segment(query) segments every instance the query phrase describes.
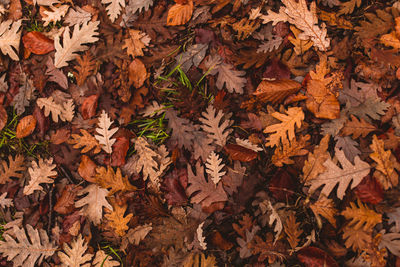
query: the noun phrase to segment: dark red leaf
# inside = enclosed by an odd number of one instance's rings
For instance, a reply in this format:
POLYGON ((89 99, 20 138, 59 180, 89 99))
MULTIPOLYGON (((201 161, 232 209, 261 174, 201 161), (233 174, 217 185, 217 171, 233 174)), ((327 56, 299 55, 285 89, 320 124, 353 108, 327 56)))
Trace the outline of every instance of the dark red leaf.
POLYGON ((43 115, 45 114, 43 112, 36 104, 33 112, 33 116, 36 118, 37 122, 37 126, 39 130, 39 134, 42 138, 44 135, 49 127, 49 119, 43 115))
POLYGON ((185 190, 187 186, 188 179, 187 168, 183 168, 181 169, 175 169, 169 174, 165 178, 162 187, 163 190, 167 191, 165 197, 169 205, 182 205, 186 203, 188 198, 187 197, 185 190))
POLYGON ((125 164, 125 158, 127 153, 129 149, 129 139, 126 137, 122 136, 116 138, 116 142, 114 143, 112 147, 113 151, 111 157, 111 165, 114 166, 120 166, 125 164))
POLYGON ((298 252, 297 256, 300 262, 304 264, 307 267, 322 267, 320 266, 329 267, 339 267, 338 263, 327 253, 324 251, 316 247, 307 247, 302 249, 298 252))
POLYGON ((84 100, 81 107, 81 113, 83 118, 85 119, 89 119, 95 115, 96 115, 96 112, 98 100, 99 95, 91 95, 84 100))
POLYGON ((267 67, 263 74, 263 78, 266 78, 273 79, 273 78, 281 80, 282 79, 290 79, 290 71, 288 67, 281 62, 280 63, 279 59, 274 58, 271 62, 267 67))
POLYGON ((286 169, 282 168, 277 171, 276 171, 269 183, 269 189, 271 192, 273 197, 278 200, 281 201, 285 201, 290 198, 293 194, 294 190, 296 190, 295 183, 295 181, 292 176, 286 169))
POLYGON ((26 49, 34 54, 41 55, 47 54, 55 49, 54 46, 54 41, 50 39, 40 32, 32 31, 33 32, 29 32, 25 35, 22 38, 25 49, 26 49))
POLYGON ((244 162, 248 162, 253 160, 258 157, 256 156, 258 155, 257 152, 254 151, 245 147, 235 144, 226 144, 224 148, 227 153, 228 153, 232 160, 238 160, 244 162))
POLYGON ((7 113, 5 109, 1 104, 0 106, 0 131, 4 128, 7 123, 8 117, 7 113))
POLYGON ((362 181, 354 190, 354 191, 357 196, 361 201, 373 204, 377 204, 381 202, 383 199, 383 190, 381 186, 377 180, 373 177, 371 175, 367 175, 369 176, 364 177, 362 181))

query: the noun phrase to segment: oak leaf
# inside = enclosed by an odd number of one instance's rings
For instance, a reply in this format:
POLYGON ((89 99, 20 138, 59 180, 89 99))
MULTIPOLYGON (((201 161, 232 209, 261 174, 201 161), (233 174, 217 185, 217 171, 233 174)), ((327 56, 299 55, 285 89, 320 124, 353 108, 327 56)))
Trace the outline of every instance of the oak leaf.
POLYGON ((8 165, 6 160, 5 159, 1 161, 1 164, 2 168, 0 168, 0 184, 5 184, 10 181, 11 176, 19 179, 23 177, 23 172, 25 171, 24 156, 20 154, 17 154, 14 159, 10 154, 8 157, 8 165))
POLYGON ((196 174, 194 174, 192 169, 189 165, 187 166, 188 172, 188 183, 190 184, 186 189, 186 191, 191 198, 191 202, 197 204, 201 203, 202 207, 207 207, 216 202, 222 202, 228 200, 227 195, 223 188, 222 183, 219 183, 217 186, 210 178, 207 182, 204 176, 204 167, 200 165, 200 161, 197 161, 196 166, 196 174))
POLYGON ((35 162, 37 161, 32 161, 32 166, 28 170, 29 173, 31 178, 28 184, 24 187, 23 191, 24 195, 29 195, 33 193, 34 191, 38 190, 43 191, 43 187, 39 185, 42 183, 52 183, 54 182, 54 178, 57 174, 56 170, 52 170, 56 167, 56 164, 52 164, 53 160, 53 158, 51 158, 44 160, 40 157, 38 163, 35 162))
POLYGON ((3 21, 0 25, 0 48, 1 52, 5 55, 9 55, 11 59, 16 60, 14 61, 19 61, 19 58, 17 54, 19 52, 19 48, 21 33, 19 30, 21 25, 22 20, 15 21, 11 20, 5 20, 7 21, 3 21), (15 48, 16 52, 12 49, 15 48))
POLYGON ((26 233, 24 228, 20 228, 16 226, 13 227, 14 237, 13 237, 8 234, 4 234, 3 239, 0 243, 0 252, 4 257, 6 256, 8 261, 13 261, 14 266, 23 266, 32 267, 41 265, 44 258, 50 257, 56 252, 57 248, 53 243, 49 241, 49 238, 45 230, 41 229, 34 229, 31 225, 27 224, 26 227, 26 233))
POLYGON ((167 24, 169 26, 183 25, 189 21, 192 15, 193 11, 193 2, 192 0, 188 0, 186 4, 179 4, 177 3, 171 7, 168 11, 167 24))
POLYGON ((226 172, 225 171, 221 171, 225 166, 226 165, 222 163, 222 158, 219 158, 218 154, 217 154, 213 151, 212 151, 209 156, 205 164, 207 173, 213 182, 217 185, 220 180, 221 180, 222 176, 226 174, 226 172))
POLYGON ((310 152, 304 148, 307 146, 307 142, 310 138, 309 134, 304 136, 300 136, 299 140, 294 139, 289 143, 285 143, 275 149, 274 154, 271 159, 272 163, 278 167, 282 167, 284 163, 285 164, 289 165, 290 164, 294 164, 295 162, 289 157, 299 156, 303 156, 310 152))
POLYGON ((68 14, 65 16, 64 21, 66 23, 71 26, 78 24, 80 25, 81 24, 86 23, 90 21, 92 16, 89 12, 78 6, 75 6, 73 10, 73 8, 70 8, 68 14))
POLYGON ((10 207, 14 206, 13 199, 9 198, 5 198, 7 197, 7 192, 4 192, 4 193, 0 195, 0 207, 4 209, 8 207, 10 207))
POLYGON ((384 141, 378 139, 375 134, 373 137, 372 143, 370 147, 374 152, 370 154, 370 158, 374 160, 377 164, 376 169, 377 171, 374 176, 378 179, 384 190, 397 186, 398 182, 398 175, 395 169, 398 165, 397 161, 392 155, 390 150, 385 151, 384 146, 384 141))
POLYGON ((207 258, 203 253, 191 253, 182 263, 182 267, 191 267, 195 266, 208 267, 215 267, 217 266, 217 262, 215 256, 211 255, 210 254, 207 258))
POLYGON ((326 169, 324 165, 323 165, 325 161, 329 158, 329 154, 327 151, 329 143, 330 137, 330 135, 325 135, 320 141, 319 145, 315 147, 313 153, 309 153, 308 155, 308 159, 304 161, 303 171, 302 182, 308 182, 308 181, 316 178, 319 174, 323 173, 326 169))
POLYGON ((88 248, 88 244, 83 240, 81 233, 77 238, 71 242, 71 246, 66 243, 63 244, 63 251, 58 252, 58 256, 61 262, 61 267, 89 267, 91 263, 87 263, 92 259, 93 255, 89 253, 85 253, 88 248))
POLYGON ((398 257, 400 256, 400 234, 398 233, 385 233, 385 230, 383 230, 379 233, 382 233, 381 240, 381 241, 378 247, 380 249, 384 247, 388 249, 392 254, 398 257))
POLYGON ((87 50, 88 47, 83 44, 88 43, 93 43, 98 40, 97 33, 98 26, 100 22, 96 21, 97 22, 90 22, 82 24, 82 26, 80 29, 79 25, 75 25, 73 30, 72 37, 70 34, 70 28, 66 27, 63 34, 63 46, 61 46, 60 41, 60 37, 57 35, 55 36, 54 41, 56 51, 54 61, 54 66, 57 68, 68 66, 68 61, 75 59, 77 55, 76 52, 87 50))
POLYGON ((350 1, 343 3, 340 4, 340 8, 338 12, 338 15, 346 14, 350 14, 353 13, 354 9, 356 6, 359 7, 361 6, 362 0, 350 0, 350 1))
POLYGON ((300 237, 304 230, 300 229, 299 230, 300 222, 296 222, 296 218, 294 214, 290 212, 290 214, 285 221, 284 228, 284 230, 287 236, 287 241, 288 241, 291 248, 294 249, 298 246, 300 240, 299 236, 300 237))
POLYGON ((354 227, 346 226, 343 229, 343 238, 346 242, 344 244, 346 248, 350 248, 355 252, 359 252, 365 250, 368 245, 368 244, 372 242, 372 232, 370 228, 366 230, 362 228, 356 229, 354 227))
POLYGON ((165 113, 165 118, 168 119, 168 128, 172 129, 171 137, 171 141, 178 144, 179 149, 184 147, 189 150, 192 149, 195 136, 194 134, 195 128, 192 122, 188 119, 179 117, 177 113, 174 109, 167 109, 165 113))
POLYGON ((266 145, 271 147, 279 146, 280 142, 285 145, 295 138, 295 126, 300 127, 302 122, 304 119, 304 113, 300 107, 289 107, 287 111, 286 110, 287 115, 277 112, 270 114, 275 118, 281 121, 281 123, 275 124, 269 126, 264 129, 264 133, 272 133, 268 136, 266 145))
POLYGON ((256 90, 253 94, 262 102, 270 102, 273 104, 281 103, 286 97, 299 91, 301 87, 301 84, 295 81, 287 79, 283 79, 281 80, 272 80, 274 81, 265 80, 261 81, 256 90))
POLYGON ((117 19, 120 14, 123 7, 125 7, 125 0, 102 0, 101 3, 107 5, 106 8, 107 13, 111 21, 112 22, 113 22, 117 19))
POLYGON ((65 186, 62 192, 60 197, 58 198, 56 203, 54 206, 54 211, 55 211, 60 214, 64 214, 64 215, 72 213, 72 211, 74 211, 75 198, 78 192, 78 190, 83 189, 79 186, 78 186, 70 184, 65 186))
POLYGON ((113 210, 113 208, 109 202, 107 201, 106 196, 108 196, 109 192, 107 189, 104 189, 95 184, 91 184, 83 189, 79 191, 77 195, 80 196, 87 194, 86 196, 79 200, 75 202, 75 207, 81 208, 80 212, 85 216, 95 225, 100 225, 103 215, 103 206, 109 210, 113 210))
POLYGON ((120 266, 120 263, 117 261, 113 260, 111 256, 106 254, 103 250, 99 249, 96 253, 92 263, 94 267, 113 267, 120 266))
POLYGON ((35 129, 37 120, 36 119, 33 115, 30 115, 23 117, 19 122, 16 129, 16 137, 19 138, 23 138, 28 136, 33 133, 34 129, 35 129))
POLYGON ((55 102, 52 96, 50 96, 46 98, 38 98, 37 100, 37 104, 42 110, 44 107, 44 114, 47 118, 51 112, 52 116, 52 120, 57 123, 59 118, 63 121, 72 121, 72 120, 74 116, 74 110, 75 106, 73 100, 69 98, 68 102, 64 102, 62 105, 55 102))
POLYGON ((96 131, 99 135, 95 135, 96 140, 102 145, 102 149, 107 153, 111 154, 112 152, 112 145, 116 142, 116 138, 111 138, 118 130, 117 126, 116 128, 109 129, 112 123, 112 122, 105 111, 106 110, 102 110, 102 112, 99 118, 98 119, 98 128, 97 126, 96 131))
POLYGON ((201 128, 208 133, 209 139, 213 140, 216 144, 222 147, 226 144, 228 136, 232 131, 232 129, 228 129, 234 121, 229 120, 231 115, 223 116, 225 115, 220 109, 217 113, 215 109, 210 103, 205 112, 202 112, 202 117, 198 119, 202 122, 201 128))
POLYGON ((124 43, 122 47, 123 49, 127 48, 127 54, 133 57, 134 58, 140 56, 144 56, 143 49, 144 49, 149 45, 150 37, 145 33, 138 30, 133 29, 129 29, 128 34, 128 38, 124 39, 124 43))
POLYGON ((376 130, 376 127, 374 125, 370 124, 363 119, 358 120, 354 115, 351 115, 351 119, 347 121, 341 131, 342 135, 348 136, 349 135, 353 135, 353 139, 357 139, 361 136, 364 138, 371 132, 376 130))
POLYGON ((354 162, 354 158, 357 156, 361 155, 361 151, 358 149, 359 145, 355 140, 348 136, 335 136, 336 146, 335 144, 335 149, 338 149, 343 151, 347 159, 348 159, 352 162, 354 162))
POLYGON ((140 241, 143 240, 152 229, 151 223, 149 224, 140 225, 132 229, 132 228, 128 230, 128 234, 127 232, 126 237, 128 239, 129 243, 136 245, 135 246, 139 245, 140 241))
POLYGON ((83 129, 79 129, 82 135, 75 134, 71 134, 71 138, 67 142, 70 144, 74 144, 73 148, 79 148, 83 147, 83 148, 80 153, 86 153, 93 149, 93 153, 98 154, 101 150, 101 148, 99 142, 90 133, 83 129))
POLYGON ((119 191, 123 192, 132 191, 136 190, 136 187, 132 186, 129 182, 128 178, 127 177, 123 177, 120 169, 118 167, 116 172, 114 172, 113 168, 107 165, 107 169, 103 167, 98 167, 96 170, 96 177, 95 175, 96 183, 98 184, 102 187, 106 189, 107 189, 111 188, 109 192, 109 196, 119 191))
POLYGON ((82 86, 88 77, 94 73, 97 67, 96 62, 91 52, 87 51, 84 54, 77 57, 76 60, 78 64, 74 67, 75 71, 73 71, 73 73, 76 78, 77 84, 78 86, 82 86))
POLYGON ((335 154, 341 165, 339 168, 335 162, 328 158, 323 164, 326 169, 326 171, 318 175, 315 179, 310 180, 305 184, 311 185, 309 193, 312 193, 321 186, 323 185, 323 189, 321 190, 321 194, 328 196, 332 191, 337 184, 339 184, 337 191, 337 196, 339 199, 343 199, 345 192, 347 188, 351 182, 351 189, 355 188, 370 171, 370 165, 366 162, 362 161, 357 155, 354 160, 354 165, 346 158, 342 150, 335 149, 335 154))
POLYGON ((313 42, 310 40, 304 40, 299 38, 301 31, 294 26, 291 25, 290 28, 294 35, 294 37, 289 35, 288 38, 288 39, 294 46, 294 51, 297 55, 301 55, 305 53, 307 51, 313 46, 313 42))
POLYGON ((321 229, 322 227, 322 222, 320 216, 321 216, 328 220, 328 222, 332 224, 332 226, 336 227, 336 220, 334 216, 337 214, 337 209, 335 209, 333 200, 329 199, 325 196, 321 195, 317 201, 309 205, 314 214, 317 220, 318 225, 321 229))
POLYGON ((382 215, 375 212, 374 210, 370 209, 365 205, 358 199, 357 203, 359 207, 358 208, 354 202, 350 202, 350 206, 340 213, 348 220, 352 220, 348 224, 349 227, 353 227, 356 231, 361 228, 366 231, 375 227, 375 225, 382 222, 382 215))
POLYGON ((106 213, 105 216, 108 220, 108 224, 112 227, 116 234, 122 237, 126 234, 126 232, 129 228, 127 224, 128 224, 130 220, 133 216, 133 214, 129 214, 124 217, 127 207, 127 205, 124 206, 114 205, 114 210, 110 213, 106 213))

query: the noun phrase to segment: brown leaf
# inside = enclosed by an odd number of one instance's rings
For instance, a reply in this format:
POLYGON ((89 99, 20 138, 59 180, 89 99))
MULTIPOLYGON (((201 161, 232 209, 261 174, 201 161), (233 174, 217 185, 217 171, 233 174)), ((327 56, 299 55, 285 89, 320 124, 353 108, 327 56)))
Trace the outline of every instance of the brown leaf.
POLYGON ((381 185, 373 176, 369 175, 365 177, 362 181, 354 190, 355 193, 360 200, 364 202, 373 204, 375 205, 379 203, 383 200, 383 190, 381 185))
POLYGON ((300 262, 304 264, 307 267, 315 267, 319 266, 330 267, 339 267, 339 266, 335 260, 328 254, 324 251, 316 247, 310 247, 312 246, 301 249, 298 253, 297 256, 300 262))
POLYGON ((168 12, 167 23, 168 26, 171 26, 182 25, 188 22, 190 19, 192 15, 193 11, 193 2, 192 0, 188 0, 188 3, 183 5, 178 3, 171 7, 168 12))
POLYGON ((307 154, 308 152, 309 151, 303 148, 307 146, 307 142, 310 138, 310 135, 302 135, 304 136, 300 136, 299 140, 294 139, 288 144, 283 144, 282 146, 278 146, 275 150, 274 154, 271 159, 273 164, 278 167, 282 167, 284 163, 285 164, 292 164, 296 163, 289 157, 299 156, 303 156, 307 154))
POLYGON ((96 168, 96 176, 95 174, 96 183, 102 187, 106 189, 107 189, 111 188, 109 192, 109 196, 119 191, 123 192, 127 192, 136 190, 136 187, 131 185, 127 177, 122 176, 121 170, 118 167, 116 173, 109 165, 107 168, 101 167, 96 168))
POLYGON ((287 236, 287 240, 289 243, 291 248, 294 249, 298 246, 300 240, 300 236, 303 232, 303 231, 300 227, 300 222, 296 222, 296 218, 294 214, 290 212, 290 214, 285 221, 284 228, 284 230, 287 236))
POLYGON ((97 182, 96 181, 95 177, 94 177, 96 173, 96 169, 97 165, 87 156, 86 155, 82 155, 81 158, 81 162, 79 166, 78 171, 79 175, 87 181, 93 183, 97 182))
POLYGON ((228 144, 224 146, 225 151, 228 153, 232 160, 238 160, 244 162, 248 162, 253 160, 258 157, 256 156, 258 155, 257 152, 254 151, 245 147, 235 144, 228 144))
POLYGON ((112 148, 111 162, 111 166, 121 166, 125 164, 125 161, 126 155, 129 149, 129 143, 130 143, 128 138, 124 136, 122 136, 116 138, 116 142, 113 144, 112 148))
POLYGON ((50 140, 53 144, 57 145, 61 144, 65 142, 69 139, 70 135, 70 130, 63 128, 59 129, 56 132, 51 135, 50 140))
POLYGON ((3 105, 0 105, 0 131, 4 128, 7 123, 8 117, 7 113, 3 105))
POLYGON ((361 136, 364 138, 371 132, 376 130, 376 127, 374 125, 370 124, 363 119, 358 120, 358 118, 353 115, 351 115, 351 119, 346 122, 344 126, 341 130, 341 134, 345 136, 353 135, 352 139, 356 139, 361 136))
POLYGON ((271 81, 265 80, 261 81, 253 95, 257 96, 258 99, 263 102, 267 102, 268 101, 274 104, 280 103, 288 96, 295 93, 300 90, 301 84, 295 81, 286 79, 278 80, 271 81))
POLYGON ((99 95, 92 95, 84 99, 81 108, 81 113, 84 120, 89 119, 96 115, 96 111, 98 102, 99 95))
POLYGON ((11 0, 10 3, 9 9, 8 10, 9 14, 8 19, 15 20, 13 21, 19 20, 22 16, 22 10, 21 1, 19 0, 11 0))
POLYGON ((54 207, 54 210, 59 213, 64 215, 69 214, 73 212, 75 208, 74 203, 75 205, 75 198, 77 194, 78 191, 82 189, 82 187, 81 186, 71 185, 66 185, 63 190, 60 197, 58 198, 56 203, 54 207))
POLYGON ((303 174, 302 181, 305 182, 316 178, 319 174, 325 172, 326 168, 323 164, 329 157, 329 155, 327 151, 329 143, 330 137, 330 135, 325 135, 321 140, 318 146, 315 147, 313 153, 308 153, 308 158, 305 162, 303 168, 303 174))
POLYGON ((96 67, 96 62, 93 56, 90 51, 86 51, 83 55, 77 57, 76 60, 78 64, 74 69, 77 70, 73 72, 74 76, 75 76, 77 81, 77 85, 79 86, 83 85, 87 78, 95 72, 97 65, 96 67))
POLYGON ((129 84, 133 84, 135 88, 140 88, 144 83, 147 78, 147 71, 145 66, 141 60, 136 58, 130 63, 129 68, 129 84))
POLYGON ((33 133, 34 130, 36 126, 37 121, 35 117, 33 115, 30 115, 23 117, 19 122, 16 129, 16 137, 19 138, 23 138, 28 136, 33 133))
POLYGON ((47 54, 55 49, 54 45, 54 41, 45 36, 43 33, 35 31, 31 31, 33 32, 29 32, 22 37, 22 40, 25 48, 34 54, 41 55, 47 54))
POLYGON ((108 220, 108 224, 112 227, 116 234, 120 236, 124 236, 129 228, 128 223, 133 216, 132 212, 124 217, 125 212, 127 208, 127 205, 124 206, 120 206, 115 204, 116 205, 113 205, 114 210, 110 213, 105 214, 105 216, 108 220))
POLYGON ((213 235, 211 240, 213 244, 222 250, 224 250, 226 251, 231 249, 234 245, 234 244, 230 242, 223 238, 223 237, 220 232, 216 231, 215 231, 213 235))
POLYGON ((354 202, 350 202, 350 207, 348 207, 343 211, 341 213, 346 219, 351 220, 348 224, 349 227, 353 227, 356 230, 362 228, 365 230, 372 229, 377 224, 382 222, 382 214, 376 213, 374 210, 370 209, 359 200, 357 200, 358 207, 354 202))
POLYGON ((336 226, 336 220, 334 216, 337 214, 337 210, 335 209, 333 200, 329 199, 325 196, 321 195, 317 202, 315 202, 309 205, 314 214, 317 220, 318 225, 321 229, 322 227, 322 222, 320 216, 321 216, 328 220, 328 222, 332 224, 335 228, 336 226))

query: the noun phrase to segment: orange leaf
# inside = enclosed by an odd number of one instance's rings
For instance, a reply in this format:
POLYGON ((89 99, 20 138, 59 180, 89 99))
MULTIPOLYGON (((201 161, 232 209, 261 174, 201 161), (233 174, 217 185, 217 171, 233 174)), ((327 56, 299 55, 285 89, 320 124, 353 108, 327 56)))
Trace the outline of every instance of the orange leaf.
POLYGON ((133 84, 135 88, 140 88, 144 83, 147 78, 147 71, 145 66, 141 60, 139 59, 134 59, 129 66, 129 84, 133 84))
POLYGON ((2 130, 5 126, 7 124, 8 116, 6 111, 4 107, 2 106, 4 105, 0 105, 0 130, 2 130))
POLYGON ((212 239, 212 243, 218 247, 219 248, 226 251, 231 249, 233 246, 234 245, 230 242, 224 239, 222 235, 217 231, 213 234, 212 239))
POLYGON ((61 128, 51 135, 50 140, 53 144, 57 145, 61 144, 65 142, 69 139, 70 135, 70 130, 63 128, 61 128))
POLYGON ((75 207, 74 205, 76 196, 78 191, 83 188, 81 186, 73 185, 69 184, 71 185, 66 185, 63 190, 60 197, 57 200, 56 205, 55 203, 54 209, 57 213, 64 214, 68 214, 74 211, 75 207))
POLYGON ((275 104, 280 103, 288 96, 297 92, 301 88, 301 84, 295 81, 287 79, 278 80, 270 81, 267 80, 261 81, 253 95, 256 95, 259 100, 265 102, 269 101, 275 104))
POLYGON ((193 1, 189 0, 187 4, 181 5, 183 4, 176 4, 169 9, 167 19, 167 25, 170 26, 182 25, 188 22, 190 19, 192 15, 193 11, 193 1))
POLYGON ((23 43, 25 48, 34 54, 41 55, 47 54, 55 49, 54 45, 54 41, 50 39, 40 32, 33 31, 28 33, 22 37, 23 43))
POLYGON ((96 181, 95 177, 94 177, 96 173, 96 169, 97 165, 87 156, 86 155, 82 155, 80 164, 78 170, 79 175, 87 181, 90 182, 95 183, 96 181))
POLYGON ((28 136, 33 133, 34 130, 36 126, 37 121, 33 115, 28 115, 21 119, 17 126, 16 131, 16 137, 19 138, 23 138, 28 136))
POLYGON ((256 156, 258 155, 257 152, 254 151, 245 147, 235 144, 226 144, 224 148, 227 153, 228 153, 232 160, 238 160, 244 162, 248 162, 253 160, 258 157, 256 156))
POLYGON ((98 97, 100 96, 96 95, 91 95, 84 100, 81 107, 81 113, 84 120, 89 119, 95 115, 96 115, 97 103, 98 97))

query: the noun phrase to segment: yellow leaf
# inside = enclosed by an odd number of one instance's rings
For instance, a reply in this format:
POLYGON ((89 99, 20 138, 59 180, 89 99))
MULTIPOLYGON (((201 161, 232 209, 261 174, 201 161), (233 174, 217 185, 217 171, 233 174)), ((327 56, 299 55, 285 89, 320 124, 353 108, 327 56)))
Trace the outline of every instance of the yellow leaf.
POLYGON ((170 26, 182 25, 188 22, 190 19, 192 15, 193 11, 193 1, 189 0, 187 4, 181 5, 183 4, 176 4, 169 9, 167 19, 167 25, 170 26))
POLYGON ((211 255, 206 258, 206 256, 202 253, 198 254, 196 253, 192 253, 184 260, 183 265, 183 267, 215 267, 217 266, 215 257, 212 255, 211 255))
POLYGON ((131 29, 129 29, 128 38, 124 39, 124 43, 122 47, 123 49, 127 48, 127 54, 132 56, 134 58, 138 56, 143 56, 144 54, 142 50, 147 46, 140 39, 146 36, 146 34, 141 32, 142 31, 131 29))
POLYGON ((345 240, 345 244, 346 248, 352 248, 353 252, 357 252, 365 250, 372 241, 372 229, 369 229, 365 230, 361 228, 360 229, 356 229, 352 227, 347 226, 343 228, 343 239, 345 240))
POLYGON ((396 163, 396 159, 392 155, 390 150, 384 151, 384 141, 378 139, 374 134, 372 143, 370 147, 374 152, 370 154, 370 158, 374 160, 377 163, 376 170, 380 172, 383 175, 374 175, 379 181, 385 190, 397 186, 398 182, 398 175, 395 169, 396 163))
POLYGON ((294 46, 294 53, 295 51, 296 55, 300 55, 307 51, 308 50, 313 46, 313 42, 310 40, 303 40, 299 38, 299 34, 302 32, 294 26, 291 25, 290 28, 293 33, 295 37, 290 36, 289 34, 288 39, 294 46))
POLYGON ((98 154, 101 150, 101 148, 99 143, 98 142, 90 133, 83 129, 80 129, 82 136, 77 134, 73 134, 71 135, 71 139, 66 142, 69 144, 74 144, 73 148, 77 149, 83 147, 83 148, 80 153, 85 153, 89 151, 94 148, 93 153, 98 154))
POLYGON ((353 227, 356 230, 362 228, 365 230, 372 229, 377 224, 382 222, 382 215, 377 213, 373 210, 370 209, 365 205, 358 199, 357 202, 359 207, 358 208, 354 202, 350 202, 350 207, 348 207, 343 211, 341 213, 346 219, 351 220, 348 224, 349 227, 353 227))
POLYGON ((268 126, 264 129, 264 133, 271 133, 267 139, 266 146, 274 147, 279 145, 280 141, 284 144, 286 144, 293 140, 295 136, 295 126, 300 127, 302 122, 304 119, 304 113, 300 107, 291 107, 286 111, 287 115, 277 112, 270 114, 275 118, 281 121, 281 123, 276 124, 268 126))

